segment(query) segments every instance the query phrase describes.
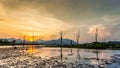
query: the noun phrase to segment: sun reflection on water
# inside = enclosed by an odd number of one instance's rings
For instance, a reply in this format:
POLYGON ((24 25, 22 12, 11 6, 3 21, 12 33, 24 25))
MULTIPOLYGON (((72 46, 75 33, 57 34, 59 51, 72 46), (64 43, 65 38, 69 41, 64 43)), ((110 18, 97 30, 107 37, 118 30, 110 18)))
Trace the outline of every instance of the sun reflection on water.
POLYGON ((32 44, 28 49, 28 53, 32 54, 36 52, 36 50, 34 46, 32 44))

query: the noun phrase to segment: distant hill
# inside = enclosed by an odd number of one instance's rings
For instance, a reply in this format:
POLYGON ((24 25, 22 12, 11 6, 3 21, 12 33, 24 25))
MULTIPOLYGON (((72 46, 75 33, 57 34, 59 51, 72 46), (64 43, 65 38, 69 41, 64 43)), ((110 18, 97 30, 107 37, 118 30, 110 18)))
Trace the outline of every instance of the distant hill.
MULTIPOLYGON (((3 38, 3 42, 6 41, 10 43, 12 43, 14 40, 16 44, 20 44, 24 41, 21 39, 9 38, 3 38)), ((25 43, 29 43, 29 41, 25 40, 25 43)))
MULTIPOLYGON (((46 41, 42 40, 38 40, 35 42, 38 42, 40 44, 52 45, 56 45, 60 44, 60 39, 55 39, 57 40, 50 40, 46 41)), ((70 39, 63 39, 63 44, 66 45, 70 45, 71 41, 72 41, 72 44, 76 44, 78 43, 74 41, 70 39)))
MULTIPOLYGON (((60 39, 50 40, 45 41, 47 40, 43 40, 39 39, 39 40, 34 41, 34 44, 39 44, 52 45, 59 45, 60 43, 60 39)), ((14 40, 16 44, 22 44, 23 40, 21 39, 10 38, 6 38, 2 40, 4 41, 8 41, 6 42, 12 43, 14 40)), ((76 44, 78 43, 73 40, 64 38, 62 41, 63 41, 63 45, 70 45, 72 41, 72 44, 76 44)), ((25 44, 32 44, 32 42, 25 40, 25 44)))

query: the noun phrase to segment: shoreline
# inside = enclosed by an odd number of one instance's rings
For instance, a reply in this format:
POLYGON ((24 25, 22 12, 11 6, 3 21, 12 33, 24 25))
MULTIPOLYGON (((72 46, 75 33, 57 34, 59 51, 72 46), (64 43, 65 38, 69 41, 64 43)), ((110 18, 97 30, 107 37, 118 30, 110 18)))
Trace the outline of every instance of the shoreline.
MULTIPOLYGON (((17 47, 18 48, 22 48, 22 45, 13 45, 15 46, 11 45, 3 45, 5 46, 0 46, 0 49, 5 48, 12 48, 17 47)), ((120 50, 120 48, 97 48, 97 50, 120 50)), ((48 45, 44 46, 40 46, 34 45, 35 46, 38 48, 43 47, 56 48, 61 48, 58 46, 46 46, 48 45)), ((85 48, 73 47, 62 47, 65 48, 73 48, 86 49, 96 49, 94 48, 85 48)), ((24 44, 25 48, 31 46, 29 45, 25 45, 24 44)))

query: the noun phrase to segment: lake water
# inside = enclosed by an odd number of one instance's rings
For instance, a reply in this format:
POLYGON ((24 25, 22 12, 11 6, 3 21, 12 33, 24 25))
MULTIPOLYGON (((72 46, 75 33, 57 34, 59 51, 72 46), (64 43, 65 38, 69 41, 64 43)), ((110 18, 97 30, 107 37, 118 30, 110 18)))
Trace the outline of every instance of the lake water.
MULTIPOLYGON (((89 59, 93 59, 98 57, 100 59, 111 60, 111 56, 113 56, 115 54, 120 54, 120 50, 97 50, 97 51, 94 49, 84 49, 72 48, 72 55, 71 52, 71 48, 63 48, 63 61, 69 63, 76 63, 80 62, 81 63, 94 65, 98 64, 98 61, 93 61, 89 59)), ((50 57, 54 57, 58 56, 59 57, 61 53, 60 52, 60 48, 56 48, 42 47, 36 48, 38 47, 34 47, 34 52, 32 53, 34 57, 35 56, 39 56, 45 59, 50 57)), ((106 64, 106 68, 114 68, 115 67, 120 68, 120 64, 118 63, 113 63, 115 64, 107 65, 106 64)), ((26 47, 28 50, 27 51, 25 50, 26 53, 30 53, 28 52, 29 48, 27 45, 26 47)), ((0 46, 0 48, 5 48, 5 46, 3 47, 0 46)), ((11 47, 10 48, 13 46, 7 46, 7 48, 11 47)), ((22 52, 22 50, 19 50, 19 52, 22 52)), ((19 45, 18 47, 20 47, 19 45)))
MULTIPOLYGON (((68 61, 72 61, 72 63, 74 59, 74 61, 78 59, 77 57, 78 55, 82 58, 96 58, 98 54, 98 58, 103 59, 111 59, 111 55, 112 56, 115 54, 120 54, 120 50, 98 50, 98 52, 97 54, 95 49, 82 49, 72 48, 72 51, 73 55, 68 55, 71 54, 71 48, 63 48, 63 57, 67 57, 71 59, 68 61), (79 54, 78 52, 79 49, 79 54)), ((47 56, 51 57, 54 56, 60 56, 61 52, 60 54, 60 48, 51 48, 45 47, 43 48, 37 48, 37 51, 33 54, 35 55, 43 57, 43 58, 47 56)))
MULTIPOLYGON (((120 50, 97 50, 96 52, 96 49, 85 49, 71 48, 63 48, 63 60, 66 62, 70 63, 74 63, 78 62, 86 64, 97 65, 97 64, 102 62, 98 61, 92 61, 88 59, 85 58, 97 58, 98 57, 100 59, 108 60, 112 60, 111 56, 113 56, 115 54, 120 54, 120 50), (71 49, 72 51, 73 54, 71 54, 71 49), (65 58, 67 59, 64 59, 65 58)), ((37 48, 35 53, 33 54, 36 56, 41 56, 43 58, 51 57, 56 56, 60 56, 61 52, 60 54, 60 48, 54 48, 45 47, 41 48, 37 48)), ((120 68, 120 64, 118 63, 114 63, 116 64, 106 65, 106 68, 114 68, 115 67, 120 68)))

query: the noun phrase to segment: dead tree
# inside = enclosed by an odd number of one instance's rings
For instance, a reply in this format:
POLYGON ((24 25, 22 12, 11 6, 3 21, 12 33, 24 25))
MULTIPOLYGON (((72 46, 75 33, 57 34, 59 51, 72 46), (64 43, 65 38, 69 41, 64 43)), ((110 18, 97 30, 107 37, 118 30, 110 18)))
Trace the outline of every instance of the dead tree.
MULTIPOLYGON (((79 47, 79 43, 80 35, 79 28, 78 31, 76 34, 77 47, 79 47)), ((80 59, 79 48, 77 48, 77 56, 78 64, 80 61, 79 62, 80 59)))
POLYGON ((24 54, 25 46, 24 48, 25 42, 25 34, 23 37, 23 43, 22 41, 23 47, 23 56, 24 54))
POLYGON ((96 52, 96 56, 98 63, 99 66, 99 62, 98 51, 98 46, 97 48, 98 40, 98 28, 96 28, 95 36, 95 40, 96 52))
POLYGON ((20 35, 21 39, 22 37, 21 45, 22 43, 22 47, 23 55, 24 55, 25 46, 24 48, 25 44, 25 35, 20 35))
POLYGON ((63 53, 62 52, 63 40, 63 31, 61 31, 60 34, 60 49, 61 47, 60 54, 61 62, 62 64, 63 53))
POLYGON ((98 28, 96 28, 95 37, 95 42, 98 42, 98 28))
POLYGON ((34 35, 33 33, 32 40, 32 54, 33 56, 33 51, 34 45, 33 47, 34 43, 34 35))
POLYGON ((73 46, 72 41, 71 39, 70 41, 71 51, 71 55, 73 53, 72 50, 72 44, 73 46))
MULTIPOLYGON (((77 46, 78 48, 80 36, 79 28, 78 31, 76 34, 76 36, 77 46)), ((77 53, 79 53, 79 49, 77 49, 77 53)))

